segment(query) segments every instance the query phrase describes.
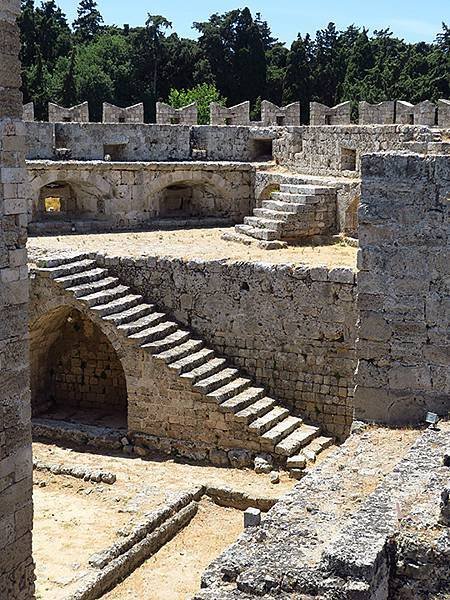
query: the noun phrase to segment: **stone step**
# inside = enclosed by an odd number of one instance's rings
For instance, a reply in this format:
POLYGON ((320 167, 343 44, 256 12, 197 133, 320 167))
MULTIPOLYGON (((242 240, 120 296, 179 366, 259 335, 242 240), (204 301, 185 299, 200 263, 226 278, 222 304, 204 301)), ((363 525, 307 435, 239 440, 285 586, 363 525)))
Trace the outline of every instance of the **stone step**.
POLYGON ((135 306, 136 306, 142 302, 142 296, 138 295, 128 295, 103 305, 99 305, 91 308, 95 313, 103 318, 109 315, 119 312, 124 311, 135 306))
POLYGON ((262 435, 261 440, 265 447, 271 450, 282 440, 291 434, 295 430, 300 427, 302 423, 302 419, 290 415, 288 416, 262 435))
POLYGON ((248 378, 237 377, 237 378, 221 387, 207 394, 207 397, 214 400, 219 404, 223 403, 230 398, 238 394, 246 389, 251 386, 251 382, 248 378))
POLYGON ((269 210, 287 213, 288 214, 300 214, 305 206, 301 204, 297 204, 278 200, 266 200, 262 202, 262 208, 269 210))
POLYGON ((239 375, 237 369, 229 368, 225 368, 218 372, 197 382, 194 386, 194 389, 206 395, 215 390, 229 383, 239 375))
POLYGON ((308 448, 312 449, 318 454, 330 447, 334 444, 334 439, 330 437, 324 436, 320 436, 315 438, 309 443, 308 448))
POLYGON ((258 418, 249 425, 249 430, 259 435, 261 435, 275 426, 279 422, 281 421, 289 415, 289 411, 281 406, 274 406, 270 411, 258 418))
POLYGON ((57 280, 57 279, 85 271, 93 269, 96 265, 96 261, 92 259, 86 259, 82 260, 77 260, 73 262, 66 263, 59 266, 48 268, 40 269, 40 274, 51 278, 57 280))
POLYGON ((189 340, 178 345, 170 349, 166 350, 154 355, 154 357, 164 361, 165 363, 169 364, 178 360, 185 358, 185 357, 202 349, 203 345, 203 341, 201 340, 189 339, 189 340))
POLYGON ((315 195, 320 195, 331 194, 336 193, 336 189, 332 187, 308 184, 280 184, 280 192, 285 192, 294 194, 315 195))
POLYGON ((228 399, 220 405, 220 411, 234 413, 236 417, 239 412, 245 410, 249 406, 253 404, 265 395, 265 391, 263 388, 251 386, 240 393, 228 399))
POLYGON ((108 271, 105 269, 100 267, 84 271, 79 273, 58 278, 55 278, 55 282, 62 286, 66 289, 72 287, 83 284, 91 283, 99 280, 104 278, 108 275, 108 271))
POLYGON ((226 364, 226 360, 222 358, 212 358, 212 359, 201 365, 195 368, 190 371, 187 371, 179 377, 189 380, 193 385, 200 381, 212 376, 220 371, 224 368, 226 364))
POLYGON ((315 205, 322 201, 324 197, 322 196, 309 196, 305 194, 290 194, 287 192, 275 192, 272 196, 272 202, 281 202, 284 204, 289 204, 298 208, 299 212, 306 210, 314 210, 315 205))
POLYGON ((268 241, 273 241, 278 240, 279 236, 277 231, 266 229, 261 229, 242 224, 235 225, 235 231, 239 234, 243 234, 254 238, 259 240, 268 241))
POLYGON ((295 454, 295 455, 288 457, 286 462, 286 466, 288 470, 291 469, 305 469, 307 463, 306 459, 303 454, 295 454))
POLYGON ((118 325, 118 329, 124 333, 125 335, 129 336, 151 326, 154 326, 160 323, 167 318, 165 314, 156 312, 151 312, 151 313, 139 318, 124 324, 118 325))
POLYGON ((276 406, 276 401, 270 397, 264 396, 248 406, 244 408, 235 414, 235 417, 238 422, 242 422, 248 424, 253 421, 266 414, 276 406))
POLYGON ((128 286, 120 285, 113 288, 98 291, 94 293, 78 298, 85 303, 90 307, 93 307, 99 305, 103 305, 114 300, 127 295, 130 293, 130 289, 128 286))
POLYGON ((266 208, 255 208, 253 212, 254 216, 264 220, 268 219, 274 221, 286 221, 297 218, 295 217, 297 216, 293 213, 279 211, 275 210, 271 210, 266 208))
POLYGON ((115 313, 113 313, 104 317, 104 320, 109 321, 117 325, 125 324, 146 316, 153 313, 155 307, 152 305, 144 303, 140 303, 128 309, 115 313))
POLYGON ((94 259, 97 253, 93 252, 91 253, 80 253, 69 255, 62 256, 54 258, 48 258, 38 259, 36 265, 41 269, 58 267, 59 266, 78 261, 89 259, 94 259))
POLYGON ((155 326, 144 329, 127 337, 141 346, 157 340, 159 340, 174 332, 178 329, 178 325, 176 323, 169 321, 164 321, 155 326))
POLYGON ((197 352, 190 354, 185 357, 174 362, 170 363, 169 368, 175 371, 180 375, 186 372, 192 371, 194 369, 206 363, 210 359, 214 358, 214 351, 210 349, 204 348, 197 352))
POLYGON ((280 234, 282 230, 282 223, 279 221, 256 217, 257 216, 249 216, 244 218, 244 224, 254 227, 254 228, 265 229, 276 232, 278 234, 280 234))
POLYGON ((174 332, 160 339, 141 346, 151 354, 158 354, 162 352, 166 351, 179 345, 187 341, 191 338, 191 332, 179 329, 174 332))
POLYGON ((109 289, 115 287, 119 283, 119 279, 115 277, 105 277, 99 280, 72 287, 66 288, 67 291, 73 294, 76 298, 80 298, 87 295, 103 290, 109 289))
POLYGON ((303 425, 291 434, 286 437, 275 446, 275 452, 283 456, 291 456, 297 453, 300 449, 306 445, 315 437, 319 434, 319 428, 302 424, 303 425))

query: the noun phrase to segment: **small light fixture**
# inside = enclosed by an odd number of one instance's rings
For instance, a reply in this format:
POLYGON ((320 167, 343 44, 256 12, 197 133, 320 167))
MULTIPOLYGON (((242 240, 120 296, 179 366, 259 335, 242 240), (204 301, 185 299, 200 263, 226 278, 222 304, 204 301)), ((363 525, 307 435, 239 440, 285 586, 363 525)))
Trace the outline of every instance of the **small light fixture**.
POLYGON ((430 425, 431 430, 432 429, 436 429, 436 426, 439 421, 439 416, 435 413, 431 412, 427 412, 425 418, 425 422, 430 425))
POLYGON ((76 227, 74 223, 72 223, 71 227, 71 231, 72 233, 76 232, 76 227))

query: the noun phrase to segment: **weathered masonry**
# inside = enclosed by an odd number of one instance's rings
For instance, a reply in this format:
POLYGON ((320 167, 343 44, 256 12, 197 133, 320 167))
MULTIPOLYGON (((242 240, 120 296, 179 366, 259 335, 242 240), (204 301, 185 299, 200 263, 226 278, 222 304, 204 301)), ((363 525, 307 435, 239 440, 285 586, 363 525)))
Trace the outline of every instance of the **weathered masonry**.
POLYGON ((15 22, 20 9, 20 0, 6 0, 0 7, 0 597, 9 600, 26 600, 34 597, 34 568, 31 551, 32 507, 32 478, 28 346, 28 275, 25 245, 26 241, 27 177, 24 160, 25 144, 25 130, 22 121, 22 97, 20 92, 19 33, 15 22))

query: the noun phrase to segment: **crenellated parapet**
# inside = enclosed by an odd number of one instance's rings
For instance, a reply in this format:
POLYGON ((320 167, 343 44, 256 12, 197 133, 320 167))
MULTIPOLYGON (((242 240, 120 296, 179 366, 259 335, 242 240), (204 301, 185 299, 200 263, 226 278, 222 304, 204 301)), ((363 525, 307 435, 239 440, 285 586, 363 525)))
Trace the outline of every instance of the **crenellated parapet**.
POLYGON ((248 101, 228 108, 214 102, 210 104, 210 125, 230 125, 241 126, 250 125, 250 102, 248 101))
POLYGON ((35 120, 34 111, 34 102, 30 102, 23 105, 23 121, 31 122, 35 120))
POLYGON ((419 103, 414 105, 408 102, 398 100, 396 103, 396 123, 403 124, 415 125, 434 126, 436 123, 436 105, 428 100, 419 103))
POLYGON ((62 122, 89 122, 89 107, 87 101, 69 108, 65 108, 54 103, 48 103, 48 120, 55 123, 62 122))
POLYGON ((103 106, 103 123, 144 123, 144 104, 140 103, 127 107, 120 107, 104 101, 103 106))
POLYGON ((386 125, 394 124, 395 120, 395 101, 386 101, 375 104, 371 104, 365 101, 359 103, 359 125, 377 124, 386 125))
POLYGON ((198 115, 197 103, 195 102, 180 108, 175 108, 163 102, 158 102, 156 105, 156 123, 162 125, 168 124, 177 125, 188 125, 192 126, 197 125, 198 115))
POLYGON ((450 128, 450 100, 440 99, 438 101, 438 126, 442 128, 450 128))
POLYGON ((300 115, 300 102, 292 103, 284 107, 280 107, 269 101, 263 99, 261 106, 261 122, 263 126, 300 126, 301 122, 300 115))
POLYGON ((317 102, 310 102, 310 125, 347 125, 351 123, 351 102, 344 102, 333 107, 326 106, 317 102))

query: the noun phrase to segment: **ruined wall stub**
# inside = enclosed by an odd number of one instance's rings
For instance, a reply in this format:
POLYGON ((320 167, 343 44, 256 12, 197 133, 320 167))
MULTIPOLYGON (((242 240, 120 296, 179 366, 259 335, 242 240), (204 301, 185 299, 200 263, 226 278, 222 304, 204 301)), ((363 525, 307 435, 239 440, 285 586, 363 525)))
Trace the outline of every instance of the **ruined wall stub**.
POLYGON ((48 120, 53 123, 64 122, 89 122, 89 111, 88 102, 85 102, 78 105, 68 108, 63 107, 53 103, 48 103, 48 120))
POLYGON ((300 117, 300 102, 295 102, 284 107, 280 107, 267 100, 263 100, 261 106, 261 121, 263 126, 300 126, 301 122, 300 117))
POLYGON ((156 123, 163 125, 167 124, 184 125, 188 125, 193 126, 197 125, 198 117, 197 103, 195 102, 183 107, 177 109, 163 102, 158 102, 156 105, 156 123))
POLYGON ((358 365, 356 377, 355 404, 355 419, 395 424, 423 421, 426 411, 447 415, 450 408, 448 333, 448 310, 446 304, 449 294, 448 284, 450 269, 448 257, 450 178, 450 158, 446 156, 395 155, 386 153, 364 156, 362 162, 362 196, 359 214, 358 301, 360 319, 357 348, 358 365))
POLYGON ((144 123, 144 106, 142 102, 128 107, 121 107, 105 102, 103 104, 103 123, 144 123))
POLYGON ((396 101, 396 123, 403 124, 431 126, 435 126, 436 114, 436 105, 429 101, 426 100, 415 105, 404 101, 396 101))
POLYGON ((35 120, 34 111, 34 105, 33 101, 23 105, 23 121, 31 122, 35 120))
POLYGON ((440 99, 438 101, 438 126, 442 128, 450 128, 450 100, 440 99))
POLYGON ((344 102, 333 107, 329 107, 325 105, 315 102, 310 102, 310 125, 346 125, 351 123, 351 102, 344 102))
POLYGON ((26 187, 27 175, 24 162, 25 130, 22 120, 22 96, 20 92, 19 33, 15 20, 20 11, 20 0, 3 0, 0 10, 0 405, 0 598, 11 600, 27 600, 34 597, 34 569, 31 552, 32 506, 32 469, 29 383, 27 306, 28 300, 28 276, 25 244, 27 218, 26 187))
POLYGON ((250 125, 250 102, 247 101, 240 104, 228 108, 214 102, 210 103, 210 125, 250 125))
POLYGON ((386 125, 389 124, 393 124, 395 119, 395 101, 386 101, 375 104, 371 104, 365 101, 359 103, 359 125, 382 124, 386 125))

